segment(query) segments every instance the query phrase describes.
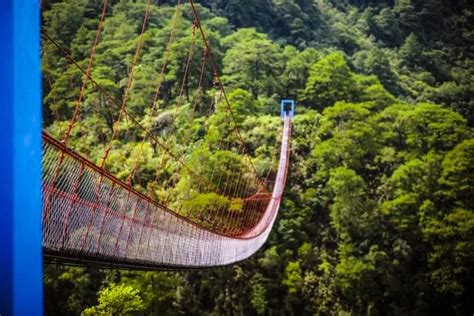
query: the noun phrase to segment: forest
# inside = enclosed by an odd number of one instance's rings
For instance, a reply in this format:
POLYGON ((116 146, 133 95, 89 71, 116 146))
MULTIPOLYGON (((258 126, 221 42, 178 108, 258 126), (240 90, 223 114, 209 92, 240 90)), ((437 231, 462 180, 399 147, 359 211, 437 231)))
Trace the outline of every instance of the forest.
MULTIPOLYGON (((297 99, 292 135, 291 166, 285 194, 274 229, 264 247, 252 258, 231 266, 199 271, 136 271, 44 264, 45 315, 473 315, 474 303, 474 6, 466 0, 201 0, 197 5, 233 109, 256 168, 266 174, 275 165, 281 119, 277 116, 281 98, 297 99)), ((127 110, 150 126, 157 135, 179 134, 187 143, 171 137, 168 145, 187 158, 192 168, 207 173, 228 163, 242 166, 244 158, 233 154, 205 152, 206 147, 231 136, 213 86, 212 74, 197 91, 193 85, 199 78, 199 66, 203 54, 196 40, 189 4, 184 0, 179 15, 175 15, 175 0, 154 1, 144 36, 143 52, 128 94, 127 110), (169 60, 156 113, 151 113, 149 105, 164 56, 169 60), (188 46, 197 45, 188 82, 180 87, 188 46), (165 48, 173 22, 176 26, 176 39, 168 52, 165 48)), ((91 75, 114 99, 123 100, 127 78, 141 27, 146 0, 110 0, 91 75)), ((105 167, 119 178, 131 180, 136 190, 153 189, 156 199, 180 200, 185 187, 194 186, 192 177, 175 178, 176 164, 171 160, 161 161, 154 153, 157 149, 147 142, 143 155, 138 155, 140 140, 132 136, 134 126, 123 120, 118 129, 121 137, 114 140, 105 167)), ((99 0, 42 0, 42 28, 81 65, 87 64, 103 2, 99 0)), ((42 37, 43 107, 44 129, 58 138, 66 129, 81 88, 82 73, 65 60, 59 48, 42 37)), ((81 122, 71 130, 71 147, 98 163, 112 133, 115 119, 111 104, 89 85, 85 94, 81 122)), ((188 198, 185 208, 205 211, 210 203, 231 203, 217 196, 199 195, 188 198)))

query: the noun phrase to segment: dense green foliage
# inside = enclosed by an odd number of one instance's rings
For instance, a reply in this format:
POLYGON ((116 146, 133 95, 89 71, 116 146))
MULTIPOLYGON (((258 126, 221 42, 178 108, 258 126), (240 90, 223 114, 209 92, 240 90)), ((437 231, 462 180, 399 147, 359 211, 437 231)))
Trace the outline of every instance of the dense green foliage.
MULTIPOLYGON (((473 8, 464 0, 335 1, 281 0, 203 0, 199 8, 236 116, 257 168, 267 172, 275 162, 280 123, 275 114, 280 97, 295 97, 299 102, 293 125, 292 162, 285 199, 269 241, 258 254, 239 265, 201 272, 119 272, 67 267, 45 266, 46 309, 49 315, 137 314, 172 315, 336 315, 471 315, 474 309, 474 142, 472 125, 474 121, 473 8)), ((157 115, 150 115, 149 107, 160 68, 175 8, 165 5, 153 7, 145 36, 144 48, 128 99, 127 108, 163 138, 175 131, 190 142, 184 145, 171 136, 168 144, 204 176, 229 163, 237 169, 245 168, 244 158, 230 151, 207 151, 220 140, 232 138, 223 105, 217 101, 210 76, 199 93, 193 89, 199 75, 200 52, 195 54, 184 98, 178 100, 184 61, 192 39, 189 7, 185 5, 177 25, 177 39, 171 48, 157 115), (196 114, 189 111, 197 98, 196 114), (213 104, 216 110, 210 114, 207 104, 213 104)), ((190 175, 174 176, 178 166, 170 159, 162 161, 154 145, 147 142, 142 154, 133 126, 123 119, 106 168, 124 180, 141 156, 132 182, 138 191, 152 187, 158 199, 171 196, 172 202, 186 200, 185 209, 212 210, 216 203, 234 206, 240 202, 209 194, 184 195, 184 188, 198 186, 190 175)), ((143 1, 110 1, 92 75, 115 99, 122 100, 145 6, 143 1)), ((43 23, 49 34, 63 44, 82 65, 86 65, 100 12, 100 0, 44 1, 43 23)), ((66 63, 55 48, 45 40, 43 54, 45 128, 57 137, 64 131, 80 90, 81 72, 66 63)), ((74 128, 70 145, 98 162, 109 138, 116 113, 114 106, 88 85, 80 124, 74 128)))

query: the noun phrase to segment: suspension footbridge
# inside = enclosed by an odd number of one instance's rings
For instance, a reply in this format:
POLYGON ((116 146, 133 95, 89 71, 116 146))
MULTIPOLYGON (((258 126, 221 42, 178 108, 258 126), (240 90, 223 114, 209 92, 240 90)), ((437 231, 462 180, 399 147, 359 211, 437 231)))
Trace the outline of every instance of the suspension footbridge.
MULTIPOLYGON (((246 259, 258 250, 268 237, 276 217, 285 186, 288 169, 291 132, 291 114, 284 110, 279 161, 275 169, 265 178, 256 170, 220 77, 218 66, 195 5, 192 0, 184 9, 180 0, 174 5, 174 14, 170 21, 168 41, 161 59, 160 73, 156 79, 156 89, 148 107, 151 118, 159 113, 159 101, 167 71, 170 50, 177 39, 176 28, 179 19, 183 19, 181 11, 189 10, 192 17, 189 26, 191 40, 182 64, 183 69, 179 92, 174 103, 169 107, 172 113, 172 126, 166 135, 154 134, 152 124, 147 124, 128 110, 129 99, 145 45, 144 39, 153 2, 148 0, 144 7, 143 20, 121 99, 117 99, 93 77, 94 63, 102 34, 106 26, 108 3, 104 0, 87 65, 80 65, 60 43, 43 28, 43 46, 51 47, 62 55, 65 63, 82 74, 80 82, 72 84, 80 87, 73 101, 73 111, 64 130, 55 136, 43 131, 43 205, 42 218, 44 255, 47 260, 104 267, 167 268, 196 268, 226 265, 246 259), (211 175, 193 169, 186 160, 186 154, 168 145, 174 141, 192 147, 187 133, 179 135, 176 125, 178 110, 185 108, 185 102, 191 120, 199 114, 210 117, 219 111, 223 112, 226 125, 218 132, 221 137, 218 142, 207 144, 211 153, 235 154, 244 159, 238 163, 232 161, 214 171, 211 175), (109 101, 113 122, 110 134, 104 144, 100 159, 96 161, 77 151, 70 144, 76 128, 80 128, 81 120, 85 118, 84 102, 90 93, 109 101), (177 178, 190 177, 195 180, 176 196, 176 185, 167 187, 167 198, 157 196, 155 187, 159 180, 157 175, 152 185, 133 186, 135 180, 139 175, 140 162, 146 146, 154 146, 160 161, 169 161, 179 166, 177 178), (118 177, 108 170, 108 162, 116 140, 120 138, 120 127, 125 121, 133 126, 140 147, 126 177, 118 177), (184 87, 189 84, 194 65, 197 69, 196 86, 190 100, 185 100, 184 87), (210 91, 216 96, 208 105, 200 99, 205 91, 210 91), (193 205, 197 200, 206 198, 205 207, 193 205), (276 177, 270 181, 270 174, 276 177)), ((51 91, 55 90, 55 82, 45 73, 51 91)), ((57 115, 56 120, 65 119, 57 115)))
POLYGON ((113 23, 107 22, 114 5, 105 0, 97 3, 96 30, 89 42, 85 58, 77 60, 64 38, 51 33, 39 20, 41 2, 28 0, 6 0, 2 5, 2 38, 5 46, 0 60, 2 84, 0 93, 4 107, 1 117, 0 200, 3 210, 0 214, 0 238, 5 253, 1 257, 0 313, 7 315, 40 314, 42 309, 42 261, 102 267, 149 269, 200 269, 231 264, 248 258, 264 244, 274 224, 283 195, 289 166, 292 110, 282 109, 282 123, 274 157, 269 157, 265 168, 255 166, 253 149, 249 147, 220 76, 219 62, 199 16, 199 6, 179 0, 166 6, 165 13, 155 17, 159 5, 151 0, 141 3, 143 9, 133 42, 133 50, 117 63, 126 70, 123 78, 104 78, 104 69, 95 67, 98 58, 117 57, 102 41, 103 37, 116 35, 113 23), (150 58, 150 42, 160 45, 161 56, 155 56, 156 76, 146 79, 155 86, 144 102, 146 110, 140 114, 129 105, 139 85, 136 78, 141 75, 141 62, 150 58), (155 33, 146 31, 162 17, 161 26, 169 32, 165 40, 150 40, 155 33), (179 71, 169 69, 173 54, 181 56, 179 71), (203 134, 193 134, 193 120, 202 122, 203 134), (120 141, 124 138, 134 143, 134 150, 126 149, 120 141), (87 124, 89 119, 106 128, 99 131, 87 124), (155 161, 152 173, 142 165, 149 160, 155 161), (166 128, 158 128, 156 123, 165 117, 166 128), (41 106, 46 114, 41 134, 41 106), (66 104, 65 110, 58 110, 57 103, 66 104), (110 88, 118 82, 118 89, 110 88), (215 123, 211 129, 207 121, 215 123))

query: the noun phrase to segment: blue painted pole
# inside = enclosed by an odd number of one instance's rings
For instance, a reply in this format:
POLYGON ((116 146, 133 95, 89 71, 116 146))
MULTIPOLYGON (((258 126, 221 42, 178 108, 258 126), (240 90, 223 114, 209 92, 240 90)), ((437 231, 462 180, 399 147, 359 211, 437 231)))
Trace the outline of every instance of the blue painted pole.
POLYGON ((41 228, 41 86, 40 49, 40 25, 39 0, 0 0, 0 312, 1 316, 18 315, 43 315, 42 279, 41 228))

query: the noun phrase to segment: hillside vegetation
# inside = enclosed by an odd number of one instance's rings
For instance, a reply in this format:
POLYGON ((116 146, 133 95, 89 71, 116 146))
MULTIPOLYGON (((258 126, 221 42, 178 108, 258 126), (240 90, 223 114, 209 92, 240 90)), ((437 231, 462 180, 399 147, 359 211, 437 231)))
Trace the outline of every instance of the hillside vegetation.
MULTIPOLYGON (((269 241, 254 257, 236 265, 213 270, 184 272, 134 272, 45 265, 45 303, 47 315, 329 315, 471 315, 474 310, 474 144, 473 132, 474 116, 474 7, 465 0, 398 0, 394 1, 332 0, 202 0, 198 8, 244 138, 257 168, 266 174, 276 163, 280 122, 277 112, 280 98, 294 98, 299 102, 293 124, 291 167, 283 204, 269 241)), ((191 167, 204 173, 217 165, 242 163, 243 157, 227 152, 209 153, 204 149, 231 135, 210 77, 205 79, 202 90, 196 92, 194 84, 199 78, 200 52, 194 55, 183 101, 179 94, 184 62, 192 39, 192 19, 188 3, 183 5, 163 82, 157 115, 149 111, 175 11, 172 1, 161 1, 150 13, 141 56, 128 97, 127 110, 153 128, 155 134, 168 139, 170 148, 184 156, 191 167), (179 142, 175 134, 189 140, 189 144, 179 142), (197 156, 206 156, 205 164, 197 156)), ((141 26, 146 1, 110 0, 91 76, 116 99, 122 100, 141 26)), ((103 2, 94 0, 43 1, 43 28, 84 67, 87 63, 103 2)), ((43 73, 44 129, 58 137, 64 132, 80 91, 82 73, 66 62, 56 47, 43 39, 43 73)), ((111 134, 117 110, 93 88, 88 85, 80 122, 72 131, 70 146, 98 163, 111 134)), ((176 178, 176 162, 160 160, 152 144, 147 143, 132 181, 138 191, 152 189, 158 200, 172 195, 171 204, 182 199, 186 187, 193 186, 191 177, 176 178)), ((120 136, 114 141, 106 168, 125 181, 136 162, 140 143, 134 126, 125 120, 119 126, 120 136)), ((220 197, 200 195, 191 197, 186 203, 206 210, 207 201, 220 197)))

